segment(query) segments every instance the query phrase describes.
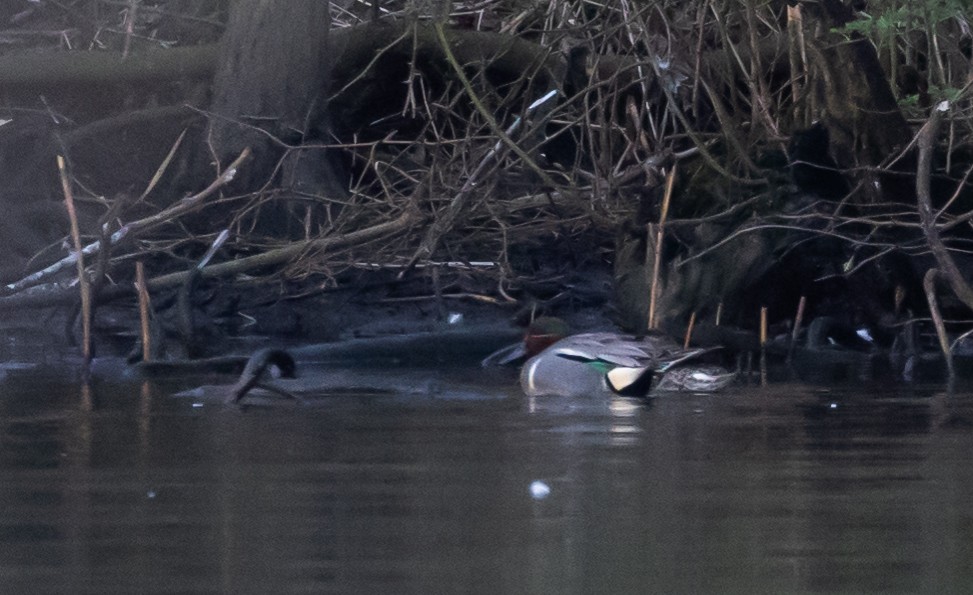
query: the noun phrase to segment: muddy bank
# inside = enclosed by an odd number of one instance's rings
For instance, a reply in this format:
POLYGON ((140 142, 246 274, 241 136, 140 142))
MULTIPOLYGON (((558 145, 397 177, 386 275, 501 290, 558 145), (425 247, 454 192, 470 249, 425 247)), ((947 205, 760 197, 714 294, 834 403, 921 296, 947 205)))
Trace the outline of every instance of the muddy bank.
MULTIPOLYGON (((521 337, 531 315, 555 315, 565 318, 576 331, 614 328, 611 286, 608 270, 588 269, 572 275, 555 276, 534 286, 533 295, 539 299, 505 300, 494 297, 489 281, 447 271, 436 275, 419 275, 409 280, 397 281, 393 272, 362 271, 338 288, 324 290, 307 287, 305 297, 262 285, 203 282, 194 287, 190 298, 181 300, 181 288, 152 294, 152 350, 155 361, 182 360, 247 354, 262 346, 336 345, 334 350, 321 346, 301 359, 343 361, 383 359, 418 364, 452 360, 458 362, 476 361, 492 351, 521 337)), ((20 344, 45 344, 62 353, 79 353, 80 329, 77 308, 55 308, 7 310, 0 319, 12 351, 20 344)), ((141 338, 139 310, 129 298, 97 305, 94 317, 94 346, 97 355, 138 357, 141 338)))

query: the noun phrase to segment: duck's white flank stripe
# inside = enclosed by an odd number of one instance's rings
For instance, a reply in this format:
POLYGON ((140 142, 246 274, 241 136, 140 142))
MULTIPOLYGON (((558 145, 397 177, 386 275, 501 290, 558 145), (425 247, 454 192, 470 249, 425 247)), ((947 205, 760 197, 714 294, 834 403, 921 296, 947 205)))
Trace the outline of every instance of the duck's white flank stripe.
POLYGON ((558 355, 574 357, 583 360, 592 360, 597 359, 586 352, 569 346, 557 348, 556 352, 558 355))

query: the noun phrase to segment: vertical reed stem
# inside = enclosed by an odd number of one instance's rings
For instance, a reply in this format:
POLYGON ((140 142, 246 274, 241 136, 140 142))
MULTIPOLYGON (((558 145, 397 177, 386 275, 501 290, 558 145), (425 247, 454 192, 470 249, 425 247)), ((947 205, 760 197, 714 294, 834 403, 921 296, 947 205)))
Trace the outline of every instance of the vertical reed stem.
POLYGON ((760 334, 759 339, 760 349, 759 370, 760 386, 767 386, 767 366, 765 345, 767 341, 767 307, 762 306, 760 310, 760 334))
POLYGON ((795 316, 794 325, 792 332, 792 342, 796 339, 802 324, 806 303, 806 296, 801 296, 799 302, 797 311, 795 316))
POLYGON ((806 305, 806 296, 801 295, 795 316, 791 336, 790 344, 788 347, 787 359, 789 362, 792 357, 794 349, 796 345, 798 335, 802 325, 804 313, 806 305))
POLYGON ((152 343, 150 329, 150 321, 149 317, 151 304, 145 276, 144 265, 142 261, 136 261, 136 287, 138 298, 140 315, 142 348, 142 357, 143 361, 150 361, 152 358, 152 343))
POLYGON ((767 307, 761 307, 760 312, 760 332, 759 343, 762 350, 767 341, 767 307))
POLYGON ((791 96, 795 118, 795 122, 803 123, 803 118, 798 117, 797 111, 800 104, 801 92, 801 79, 804 73, 804 63, 802 59, 804 53, 802 14, 800 5, 792 6, 788 5, 787 10, 788 56, 791 76, 790 80, 791 96))
POLYGON ((691 339, 696 317, 696 313, 694 310, 691 315, 685 335, 683 348, 688 349, 691 339))
POLYGON ((676 168, 674 164, 668 175, 657 230, 655 241, 655 251, 650 296, 649 310, 647 322, 648 329, 652 329, 656 328, 656 301, 658 290, 658 283, 661 264, 661 257, 662 245, 664 234, 664 227, 671 198, 674 183, 676 168))
POLYGON ((85 272, 83 249, 80 237, 80 231, 71 188, 63 156, 59 155, 56 157, 71 229, 71 235, 77 260, 77 269, 81 303, 82 327, 83 356, 86 367, 92 358, 91 341, 91 306, 90 284, 85 272))

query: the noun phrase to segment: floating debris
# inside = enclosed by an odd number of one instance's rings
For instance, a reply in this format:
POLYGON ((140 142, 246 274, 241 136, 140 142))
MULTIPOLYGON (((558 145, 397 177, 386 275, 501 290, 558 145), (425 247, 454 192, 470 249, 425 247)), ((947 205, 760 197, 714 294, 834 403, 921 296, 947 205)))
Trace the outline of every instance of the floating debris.
POLYGON ((551 493, 551 488, 543 481, 536 480, 531 483, 529 488, 532 498, 536 500, 541 500, 546 498, 551 493))

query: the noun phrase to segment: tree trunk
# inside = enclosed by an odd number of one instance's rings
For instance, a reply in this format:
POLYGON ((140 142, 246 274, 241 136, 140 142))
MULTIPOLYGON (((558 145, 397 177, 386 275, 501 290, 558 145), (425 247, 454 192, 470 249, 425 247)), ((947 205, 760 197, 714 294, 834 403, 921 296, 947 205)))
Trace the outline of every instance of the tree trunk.
POLYGON ((327 40, 330 23, 328 3, 317 0, 288 0, 284 2, 269 0, 239 0, 232 5, 228 26, 222 42, 221 55, 214 83, 214 92, 211 109, 215 116, 210 125, 211 139, 221 162, 227 162, 248 146, 254 151, 256 165, 247 167, 249 183, 259 183, 280 154, 270 136, 293 145, 299 143, 322 107, 329 71, 327 40))
POLYGON ((875 166, 906 145, 911 136, 907 123, 897 104, 874 48, 866 39, 854 32, 847 37, 832 31, 842 26, 852 19, 852 9, 838 0, 801 3, 817 31, 811 38, 811 78, 818 95, 816 99, 823 113, 815 114, 827 123, 840 165, 847 167, 859 165, 875 166))

